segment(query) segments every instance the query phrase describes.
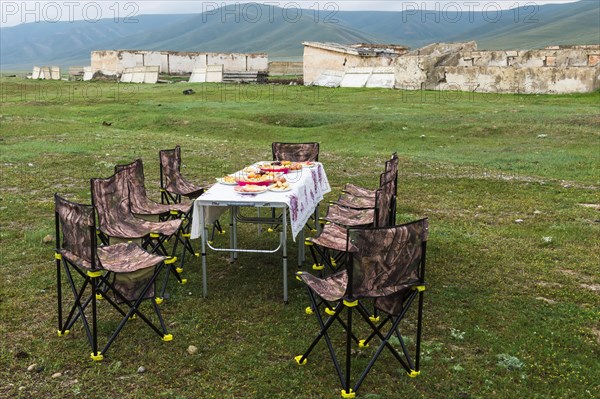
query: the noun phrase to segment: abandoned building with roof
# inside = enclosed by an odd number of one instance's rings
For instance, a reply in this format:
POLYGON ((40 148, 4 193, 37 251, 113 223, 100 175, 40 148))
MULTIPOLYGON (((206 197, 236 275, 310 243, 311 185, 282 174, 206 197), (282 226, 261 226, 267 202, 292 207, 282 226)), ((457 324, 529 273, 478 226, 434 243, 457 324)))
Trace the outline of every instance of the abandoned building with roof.
POLYGON ((304 42, 304 84, 334 87, 385 87, 409 90, 448 90, 496 93, 565 93, 590 92, 600 88, 600 45, 552 46, 537 50, 513 50, 479 51, 475 42, 457 43, 436 43, 411 51, 402 46, 344 45, 332 43, 304 42))

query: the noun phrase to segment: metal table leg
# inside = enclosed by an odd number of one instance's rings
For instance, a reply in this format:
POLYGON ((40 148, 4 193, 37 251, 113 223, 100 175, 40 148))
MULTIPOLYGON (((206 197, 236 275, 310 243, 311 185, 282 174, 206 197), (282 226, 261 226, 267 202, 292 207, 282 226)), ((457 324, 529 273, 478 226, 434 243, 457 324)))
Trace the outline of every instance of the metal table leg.
POLYGON ((207 263, 206 254, 206 243, 208 235, 208 229, 206 228, 205 217, 205 206, 200 206, 200 212, 201 242, 202 269, 203 297, 207 297, 208 292, 207 291, 207 272, 206 261, 207 263))
POLYGON ((305 258, 305 252, 304 239, 305 241, 304 227, 299 233, 296 241, 298 246, 298 261, 297 259, 298 264, 298 268, 299 268, 303 265, 305 258))
POLYGON ((282 223, 282 227, 281 238, 282 242, 283 262, 283 289, 284 303, 288 303, 288 287, 287 264, 287 209, 283 207, 282 223))
MULTIPOLYGON (((233 247, 231 248, 237 249, 238 247, 237 232, 237 217, 233 217, 233 247)), ((238 253, 237 251, 233 253, 233 259, 235 262, 238 258, 238 253)), ((239 208, 235 205, 234 210, 235 216, 239 212, 239 208)))
MULTIPOLYGON (((234 222, 235 217, 234 214, 235 208, 236 207, 232 206, 229 209, 230 214, 229 231, 229 239, 230 243, 229 247, 231 248, 235 248, 234 245, 234 233, 235 235, 234 222)), ((230 254, 230 262, 234 262, 234 253, 233 250, 230 254)))

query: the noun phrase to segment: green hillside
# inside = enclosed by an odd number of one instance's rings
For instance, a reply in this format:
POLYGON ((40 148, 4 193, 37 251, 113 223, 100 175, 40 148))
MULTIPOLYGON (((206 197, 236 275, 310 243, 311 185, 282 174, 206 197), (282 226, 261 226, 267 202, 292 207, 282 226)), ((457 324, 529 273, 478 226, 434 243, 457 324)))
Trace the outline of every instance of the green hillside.
POLYGON ((532 9, 522 8, 519 17, 520 21, 494 30, 489 30, 482 27, 465 33, 465 35, 474 37, 478 42, 480 48, 497 49, 522 49, 539 48, 554 44, 600 44, 600 2, 594 1, 581 1, 577 3, 544 6, 534 13, 532 9))
POLYGON ((104 19, 94 23, 82 21, 51 23, 31 23, 0 29, 0 64, 3 69, 25 67, 29 69, 32 64, 90 65, 90 51, 102 48, 113 48, 113 43, 133 34, 151 31, 157 26, 174 22, 184 17, 180 15, 149 15, 138 18, 138 23, 115 23, 113 19, 104 19))

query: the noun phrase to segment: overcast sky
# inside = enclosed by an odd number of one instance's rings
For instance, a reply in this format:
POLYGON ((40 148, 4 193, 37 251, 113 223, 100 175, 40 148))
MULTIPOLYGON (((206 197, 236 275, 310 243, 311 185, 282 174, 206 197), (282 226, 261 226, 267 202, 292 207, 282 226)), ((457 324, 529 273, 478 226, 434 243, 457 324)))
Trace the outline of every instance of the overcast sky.
MULTIPOLYGON (((147 0, 138 1, 98 0, 93 1, 83 0, 28 1, 16 0, 12 1, 0 0, 0 26, 5 27, 17 25, 22 23, 85 20, 93 22, 103 18, 121 19, 126 18, 132 19, 142 14, 176 14, 212 12, 218 8, 227 4, 234 9, 243 10, 245 1, 213 1, 173 0, 169 1, 147 0)), ((356 11, 360 10, 411 11, 418 9, 453 11, 494 10, 512 8, 525 5, 536 6, 551 3, 563 3, 572 2, 578 0, 534 0, 530 1, 504 0, 451 0, 429 1, 415 0, 365 1, 361 0, 309 1, 298 1, 274 0, 272 1, 254 1, 284 8, 300 8, 316 10, 325 13, 331 13, 340 10, 356 11)))

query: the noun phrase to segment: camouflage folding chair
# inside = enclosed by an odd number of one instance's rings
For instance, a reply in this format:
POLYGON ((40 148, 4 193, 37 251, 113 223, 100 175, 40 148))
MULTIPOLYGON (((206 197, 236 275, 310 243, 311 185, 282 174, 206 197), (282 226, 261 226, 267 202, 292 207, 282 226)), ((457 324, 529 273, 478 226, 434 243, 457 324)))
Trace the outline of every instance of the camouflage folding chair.
POLYGON ((294 143, 272 142, 272 153, 274 161, 310 162, 318 162, 319 150, 319 142, 298 143, 294 143))
MULTIPOLYGON (((375 208, 375 202, 376 190, 370 190, 348 183, 344 188, 342 193, 338 199, 334 203, 341 206, 351 208, 375 208)), ((391 159, 386 162, 384 171, 380 176, 380 187, 387 181, 393 179, 394 183, 394 191, 393 202, 391 206, 393 215, 394 213, 395 216, 397 193, 398 158, 394 152, 391 159)), ((394 220, 390 220, 390 224, 394 224, 394 220)))
MULTIPOLYGON (((139 159, 129 164, 115 166, 115 173, 122 172, 126 174, 128 183, 131 208, 132 213, 137 217, 145 220, 154 221, 164 221, 174 219, 183 219, 179 229, 175 235, 175 239, 181 244, 183 249, 181 253, 180 266, 176 268, 177 273, 183 273, 186 253, 190 253, 193 256, 200 256, 194 250, 190 241, 191 217, 192 203, 187 201, 178 203, 164 204, 158 203, 148 198, 145 186, 145 180, 142 160, 139 159)), ((169 273, 167 273, 164 280, 162 292, 164 293, 166 286, 169 273)))
POLYGON ((386 348, 412 378, 420 374, 420 355, 423 309, 423 292, 425 288, 425 276, 426 244, 428 237, 428 219, 421 220, 398 226, 380 228, 348 229, 346 251, 348 255, 348 268, 323 279, 306 273, 298 272, 297 277, 306 284, 311 302, 316 309, 318 300, 337 303, 332 313, 325 319, 319 310, 316 314, 320 331, 303 355, 294 358, 299 365, 306 365, 309 355, 323 337, 326 343, 342 386, 342 398, 353 398, 380 355, 386 348), (345 332, 345 370, 340 364, 330 334, 336 320, 345 332), (361 362, 364 369, 352 385, 352 343, 371 356, 370 360, 361 362), (400 324, 417 298, 418 303, 414 348, 407 339, 410 328, 400 324), (357 339, 353 316, 356 312, 367 325, 369 333, 366 339, 357 339), (374 305, 383 315, 376 320, 371 317, 361 302, 373 298, 374 305), (380 344, 373 350, 368 348, 376 338, 380 344), (344 321, 341 314, 347 311, 347 316, 344 321))
MULTIPOLYGON (((165 264, 170 272, 175 275, 179 283, 184 284, 188 281, 181 278, 174 265, 177 259, 175 255, 177 250, 178 243, 176 239, 170 255, 165 246, 166 241, 175 236, 180 229, 182 223, 182 219, 175 219, 159 222, 148 221, 135 217, 131 210, 130 193, 127 172, 124 170, 104 179, 97 178, 91 180, 92 203, 97 212, 100 232, 109 238, 109 243, 134 241, 151 253, 166 256, 165 264)), ((164 287, 157 300, 160 304, 164 295, 164 287)))
MULTIPOLYGON (((184 197, 190 200, 194 200, 204 193, 209 187, 198 186, 186 179, 181 173, 181 149, 178 144, 174 149, 159 151, 160 171, 160 180, 161 204, 173 204, 182 203, 184 197)), ((217 231, 221 234, 225 234, 218 220, 215 220, 213 227, 212 236, 217 231)), ((192 206, 185 216, 186 220, 191 220, 192 206)))
POLYGON ((69 333, 77 321, 81 320, 88 341, 92 349, 91 358, 95 361, 101 361, 111 345, 126 323, 137 316, 142 320, 165 341, 170 341, 172 337, 167 331, 160 311, 155 301, 155 281, 164 266, 165 256, 152 255, 135 243, 122 243, 106 246, 97 247, 94 207, 70 202, 55 194, 56 260, 57 293, 58 299, 58 335, 63 336, 69 333), (122 319, 101 351, 98 346, 98 316, 96 299, 105 299, 121 315, 122 319), (144 300, 150 300, 159 323, 159 327, 139 309, 144 300), (73 300, 70 306, 65 306, 67 299, 63 298, 62 285, 62 270, 73 295, 73 300), (63 321, 63 310, 69 308, 67 317, 63 321))
POLYGON ((205 188, 194 184, 187 180, 181 173, 181 150, 179 145, 170 150, 159 150, 160 167, 161 203, 180 203, 183 197, 193 200, 201 195, 205 190, 205 188))
POLYGON ((369 227, 381 227, 393 225, 395 221, 395 215, 393 211, 395 180, 392 178, 382 184, 376 192, 375 206, 363 208, 350 208, 335 204, 330 205, 326 216, 322 219, 325 223, 320 234, 316 237, 306 239, 304 244, 308 246, 314 261, 313 270, 322 272, 327 266, 333 273, 343 266, 345 257, 346 235, 346 228, 369 227))
MULTIPOLYGON (((342 188, 343 193, 337 201, 348 204, 363 205, 369 205, 374 201, 375 197, 376 189, 369 189, 348 183, 342 188)), ((395 179, 394 198, 394 202, 392 205, 393 212, 395 215, 396 209, 397 189, 398 167, 398 157, 396 152, 394 152, 389 160, 385 164, 385 168, 383 173, 380 177, 380 185, 391 178, 395 179)))

